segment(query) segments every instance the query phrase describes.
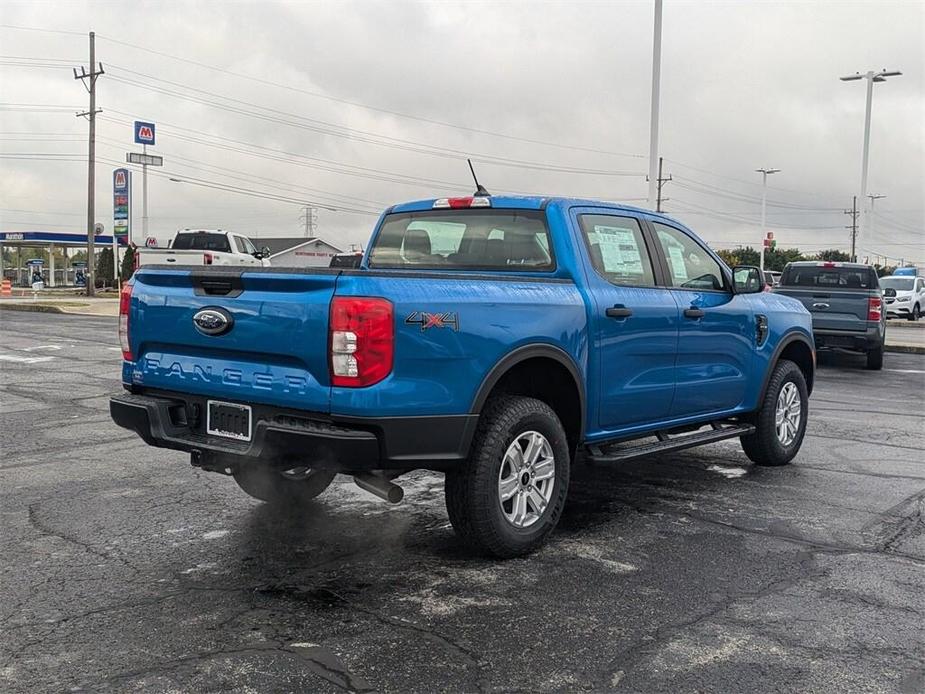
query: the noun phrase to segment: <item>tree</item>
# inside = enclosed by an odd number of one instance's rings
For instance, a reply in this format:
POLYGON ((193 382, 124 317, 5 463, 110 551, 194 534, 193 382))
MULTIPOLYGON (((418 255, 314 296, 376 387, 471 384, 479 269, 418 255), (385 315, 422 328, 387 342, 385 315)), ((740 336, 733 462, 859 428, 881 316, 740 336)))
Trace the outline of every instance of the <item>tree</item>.
POLYGON ((766 250, 765 257, 765 270, 782 271, 788 263, 806 259, 802 252, 798 249, 794 248, 784 249, 775 249, 766 250))
POLYGON ((135 246, 129 245, 126 249, 122 260, 120 277, 122 281, 126 281, 131 278, 134 270, 135 246))
POLYGON ((96 274, 96 279, 110 283, 114 281, 114 264, 112 248, 106 247, 100 253, 97 259, 96 274))
POLYGON ((820 261, 837 262, 851 262, 851 257, 848 253, 835 249, 828 249, 819 252, 815 259, 820 261))

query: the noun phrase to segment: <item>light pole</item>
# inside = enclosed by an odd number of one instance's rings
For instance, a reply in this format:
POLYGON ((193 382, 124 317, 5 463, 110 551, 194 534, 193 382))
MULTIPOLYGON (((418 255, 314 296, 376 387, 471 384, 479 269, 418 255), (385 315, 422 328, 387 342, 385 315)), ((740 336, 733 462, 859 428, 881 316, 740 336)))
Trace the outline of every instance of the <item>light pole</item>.
POLYGON ((768 175, 780 172, 780 169, 766 168, 760 168, 755 171, 762 174, 762 191, 761 214, 761 218, 762 238, 760 254, 760 269, 762 273, 762 282, 764 279, 764 255, 765 241, 767 237, 766 218, 767 179, 768 175))
POLYGON ((653 50, 651 107, 650 122, 650 139, 648 185, 648 205, 650 209, 655 209, 657 194, 659 174, 657 172, 660 84, 661 27, 662 23, 662 0, 655 0, 653 50))
POLYGON ((855 81, 863 79, 867 80, 866 108, 862 159, 860 199, 864 207, 861 214, 860 229, 862 233, 867 230, 867 188, 871 115, 873 84, 877 82, 885 82, 888 77, 901 75, 901 71, 889 71, 885 69, 878 72, 869 71, 864 74, 858 73, 840 78, 841 81, 855 81))
POLYGON ((870 211, 869 230, 869 234, 872 238, 874 230, 874 204, 875 200, 885 198, 887 195, 873 194, 868 194, 867 197, 870 201, 870 211))

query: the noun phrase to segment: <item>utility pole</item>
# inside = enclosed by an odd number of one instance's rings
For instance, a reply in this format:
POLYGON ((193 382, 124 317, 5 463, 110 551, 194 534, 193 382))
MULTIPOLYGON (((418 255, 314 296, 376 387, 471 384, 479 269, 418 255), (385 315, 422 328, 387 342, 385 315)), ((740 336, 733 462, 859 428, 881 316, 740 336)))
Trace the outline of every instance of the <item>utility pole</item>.
POLYGON ((851 262, 856 262, 856 240, 858 228, 858 220, 859 212, 857 208, 857 196, 853 196, 852 210, 845 210, 843 214, 851 215, 852 221, 846 228, 851 229, 851 253, 850 251, 851 262))
POLYGON ((656 173, 656 159, 658 155, 659 115, 660 83, 660 65, 662 14, 662 0, 655 0, 652 75, 651 111, 650 118, 650 140, 648 186, 648 194, 647 198, 650 209, 653 203, 656 202, 658 185, 656 173))
POLYGON ((95 32, 89 32, 89 73, 81 66, 79 75, 76 68, 73 71, 75 80, 81 80, 89 94, 89 111, 77 114, 78 117, 89 117, 88 177, 87 222, 86 226, 87 234, 87 283, 86 290, 87 296, 93 296, 95 292, 95 181, 95 116, 99 112, 96 108, 96 79, 104 73, 101 63, 97 68, 95 53, 95 32))
POLYGON ((764 255, 765 241, 767 237, 766 218, 767 182, 767 175, 780 172, 780 169, 768 168, 760 168, 755 171, 762 174, 762 191, 761 214, 761 219, 762 237, 760 253, 760 268, 763 281, 764 275, 764 255))
POLYGON ((657 194, 656 212, 662 212, 662 202, 670 200, 667 198, 663 198, 662 195, 663 184, 672 180, 671 174, 664 178, 662 173, 663 165, 663 157, 659 157, 658 162, 657 194))

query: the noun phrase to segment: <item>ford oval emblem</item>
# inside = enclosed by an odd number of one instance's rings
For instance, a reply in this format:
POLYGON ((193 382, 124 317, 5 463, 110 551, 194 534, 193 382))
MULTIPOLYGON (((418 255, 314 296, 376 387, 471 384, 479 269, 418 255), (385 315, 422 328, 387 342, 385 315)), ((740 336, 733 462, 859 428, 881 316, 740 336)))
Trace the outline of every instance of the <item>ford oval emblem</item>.
POLYGON ((225 310, 218 308, 204 308, 195 313, 192 319, 197 330, 204 335, 215 336, 223 334, 229 331, 233 325, 233 317, 225 310))

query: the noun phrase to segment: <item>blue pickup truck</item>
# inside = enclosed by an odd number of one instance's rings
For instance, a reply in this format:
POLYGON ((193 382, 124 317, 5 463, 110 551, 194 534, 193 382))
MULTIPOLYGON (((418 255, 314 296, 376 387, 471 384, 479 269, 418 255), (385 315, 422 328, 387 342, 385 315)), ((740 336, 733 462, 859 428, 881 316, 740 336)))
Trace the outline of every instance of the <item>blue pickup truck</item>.
POLYGON ((414 468, 444 472, 448 517, 461 540, 499 558, 520 555, 538 547, 555 526, 565 505, 571 465, 586 459, 613 463, 738 437, 748 458, 761 465, 785 465, 797 454, 803 439, 816 364, 810 313, 795 299, 767 293, 757 267, 728 268, 692 231, 667 216, 616 204, 577 199, 475 195, 394 205, 381 216, 359 268, 142 267, 122 293, 120 313, 124 392, 110 399, 114 422, 135 432, 150 445, 189 452, 194 466, 232 476, 246 493, 271 504, 302 504, 322 493, 338 472, 352 475, 359 486, 394 503, 404 492, 393 480, 414 468))

